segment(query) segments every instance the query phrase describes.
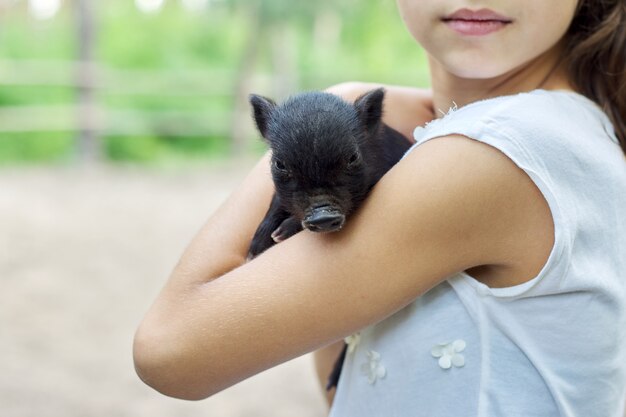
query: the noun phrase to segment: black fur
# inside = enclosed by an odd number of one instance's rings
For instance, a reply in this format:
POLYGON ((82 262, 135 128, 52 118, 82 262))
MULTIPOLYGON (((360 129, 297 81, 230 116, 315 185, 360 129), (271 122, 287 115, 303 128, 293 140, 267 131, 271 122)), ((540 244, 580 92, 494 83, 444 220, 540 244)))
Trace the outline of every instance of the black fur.
MULTIPOLYGON (((272 153, 271 168, 275 191, 269 210, 257 230, 251 242, 248 257, 253 258, 278 242, 286 239, 305 228, 317 232, 332 232, 341 229, 347 217, 360 205, 376 182, 401 158, 410 146, 410 142, 402 135, 382 122, 384 90, 380 88, 366 93, 351 104, 332 94, 320 92, 303 93, 292 97, 280 105, 262 96, 251 95, 250 99, 257 128, 270 147, 272 153)), ((337 383, 343 360, 341 355, 330 378, 328 389, 337 383)))

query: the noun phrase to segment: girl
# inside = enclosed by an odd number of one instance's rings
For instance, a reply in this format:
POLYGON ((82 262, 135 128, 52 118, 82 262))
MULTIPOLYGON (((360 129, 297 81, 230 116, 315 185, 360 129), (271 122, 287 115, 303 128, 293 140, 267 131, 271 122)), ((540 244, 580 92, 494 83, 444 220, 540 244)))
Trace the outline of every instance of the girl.
MULTIPOLYGON (((245 255, 253 232, 266 211, 272 194, 268 155, 262 159, 242 185, 208 221, 189 246, 137 332, 134 347, 136 369, 144 381, 166 395, 189 399, 205 398, 260 371, 316 349, 320 373, 325 378, 346 336, 349 345, 331 416, 622 416, 626 399, 626 145, 626 5, 623 0, 487 0, 397 0, 406 27, 428 53, 433 92, 388 86, 385 122, 408 135, 414 132, 415 146, 374 188, 369 198, 341 232, 325 235, 301 232, 246 264, 245 255)), ((331 90, 350 100, 375 86, 350 83, 331 90)))

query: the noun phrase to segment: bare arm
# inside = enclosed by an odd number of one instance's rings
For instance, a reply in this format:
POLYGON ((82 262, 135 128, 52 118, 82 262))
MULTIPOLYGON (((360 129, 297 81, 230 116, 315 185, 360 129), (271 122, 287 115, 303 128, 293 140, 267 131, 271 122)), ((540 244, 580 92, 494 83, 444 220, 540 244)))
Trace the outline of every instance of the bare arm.
POLYGON ((258 179, 251 176, 207 224, 189 247, 137 332, 134 347, 136 368, 144 381, 166 395, 190 399, 204 398, 265 369, 334 342, 364 327, 384 319, 454 273, 478 265, 506 265, 512 258, 515 236, 523 229, 525 210, 532 184, 507 158, 492 148, 466 138, 456 136, 436 139, 422 145, 396 165, 377 185, 363 206, 340 233, 319 236, 305 231, 272 248, 251 262, 244 264, 241 255, 233 255, 225 246, 249 237, 264 211, 245 207, 253 203, 252 190, 258 179), (239 215, 251 212, 254 216, 238 229, 239 215), (216 257, 226 256, 232 266, 242 265, 229 271, 216 257))

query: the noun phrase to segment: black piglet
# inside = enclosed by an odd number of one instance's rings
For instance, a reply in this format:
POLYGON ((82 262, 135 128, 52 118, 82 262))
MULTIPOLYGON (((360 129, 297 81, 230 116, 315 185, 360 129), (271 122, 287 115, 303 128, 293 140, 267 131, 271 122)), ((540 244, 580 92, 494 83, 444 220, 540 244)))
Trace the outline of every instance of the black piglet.
MULTIPOLYGON (((384 90, 380 88, 365 93, 352 104, 332 94, 320 92, 309 92, 296 95, 279 104, 267 98, 256 95, 250 96, 257 128, 271 149, 271 169, 275 190, 268 212, 256 231, 249 249, 248 258, 254 258, 276 243, 286 239, 305 228, 313 232, 335 232, 342 228, 348 216, 358 208, 376 182, 401 158, 411 145, 405 137, 382 122, 384 90)), ((346 350, 345 346, 329 379, 327 389, 337 385, 346 350)))

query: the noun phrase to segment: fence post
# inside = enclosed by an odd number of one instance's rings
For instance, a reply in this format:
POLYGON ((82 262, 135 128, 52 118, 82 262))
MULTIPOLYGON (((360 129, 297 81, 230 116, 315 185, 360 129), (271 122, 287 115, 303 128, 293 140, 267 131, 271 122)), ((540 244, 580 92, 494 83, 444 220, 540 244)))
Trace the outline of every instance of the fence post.
POLYGON ((96 32, 94 6, 94 0, 76 0, 76 21, 78 42, 78 55, 79 63, 77 69, 77 91, 78 123, 77 152, 81 162, 95 162, 101 158, 101 148, 98 136, 98 111, 95 98, 96 76, 96 66, 94 60, 95 32, 96 32))
POLYGON ((252 79, 257 61, 261 44, 264 40, 266 29, 266 25, 260 13, 258 1, 249 6, 250 10, 249 13, 247 42, 243 50, 236 75, 233 99, 233 111, 230 129, 231 143, 231 150, 234 155, 240 156, 246 153, 248 143, 249 129, 251 117, 251 112, 248 100, 248 96, 252 91, 252 79))

